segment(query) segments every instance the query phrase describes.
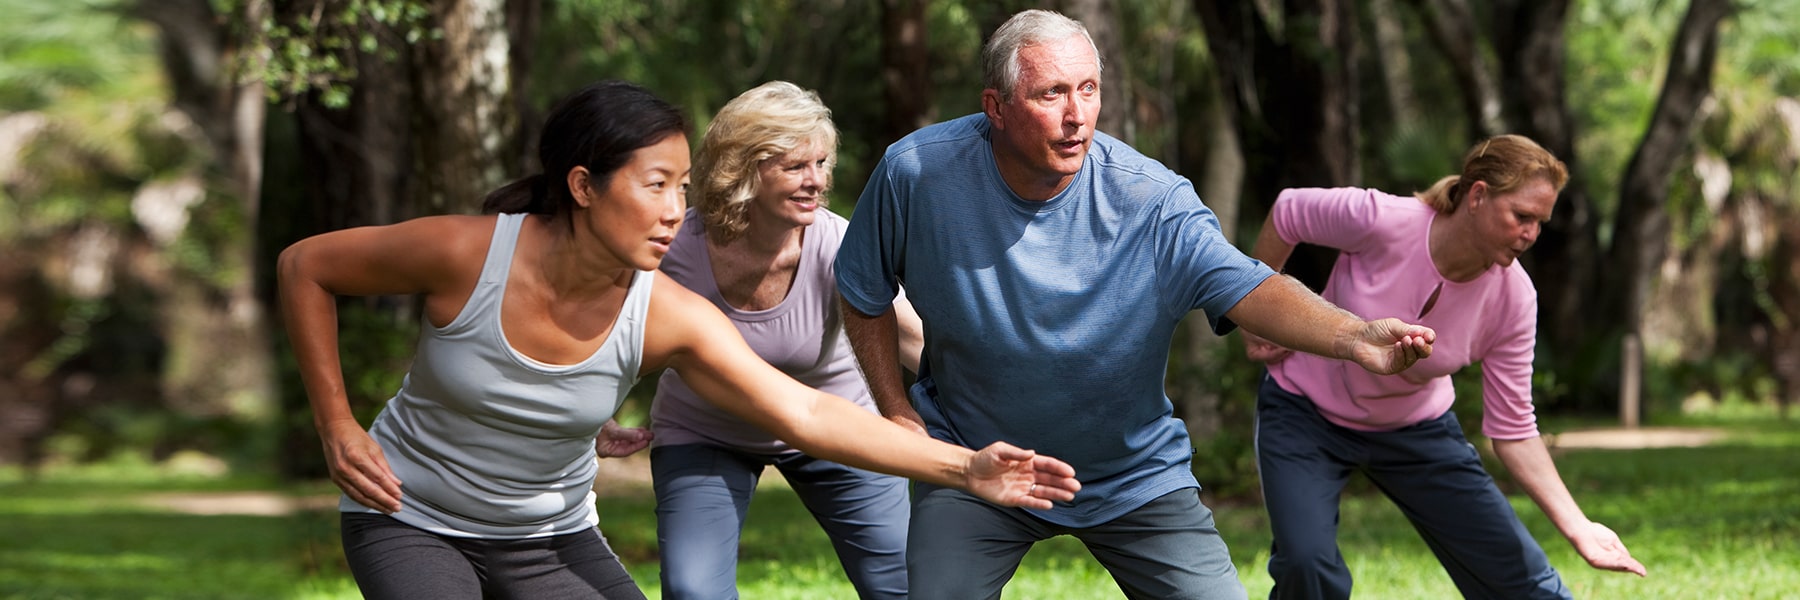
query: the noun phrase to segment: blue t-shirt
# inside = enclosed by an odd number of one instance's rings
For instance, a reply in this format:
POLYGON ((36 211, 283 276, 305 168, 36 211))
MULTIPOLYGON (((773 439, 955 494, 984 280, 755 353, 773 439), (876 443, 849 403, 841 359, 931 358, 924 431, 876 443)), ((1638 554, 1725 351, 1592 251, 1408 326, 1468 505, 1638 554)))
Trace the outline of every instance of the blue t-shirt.
POLYGON ((933 437, 974 449, 1001 440, 1070 462, 1084 486, 1074 500, 1035 514, 1055 524, 1080 528, 1102 524, 1169 492, 1197 485, 1190 468, 1192 445, 1163 388, 1173 331, 1188 312, 1202 309, 1217 330, 1224 313, 1274 272, 1227 242, 1213 213, 1197 197, 1190 182, 1110 136, 1097 134, 1080 172, 1061 194, 1043 203, 1020 199, 1003 181, 993 159, 986 116, 976 114, 921 129, 891 146, 875 169, 856 207, 837 260, 837 285, 849 304, 868 315, 884 312, 902 284, 924 323, 925 347, 920 375, 909 396, 933 437))

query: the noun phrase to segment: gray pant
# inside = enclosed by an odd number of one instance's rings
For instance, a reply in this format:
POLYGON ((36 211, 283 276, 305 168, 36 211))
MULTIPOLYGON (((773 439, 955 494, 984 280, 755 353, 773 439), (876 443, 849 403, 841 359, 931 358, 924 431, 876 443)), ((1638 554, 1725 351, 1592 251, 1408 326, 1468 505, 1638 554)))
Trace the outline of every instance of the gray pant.
POLYGON ((405 599, 455 600, 563 598, 574 599, 645 599, 597 529, 549 537, 512 540, 494 540, 440 536, 406 524, 385 515, 369 513, 341 513, 341 528, 345 556, 363 596, 372 600, 405 599))
POLYGON ((1430 547, 1465 598, 1506 599, 1567 599, 1572 595, 1482 466, 1479 454, 1465 438, 1454 413, 1388 433, 1355 431, 1326 421, 1308 399, 1285 391, 1266 376, 1259 393, 1257 412, 1257 455, 1274 541, 1268 570, 1275 583, 1270 598, 1339 599, 1351 597, 1351 575, 1336 542, 1340 494, 1353 470, 1360 470, 1401 509, 1430 547))
POLYGON ((1210 511, 1199 499, 1198 488, 1176 490, 1105 524, 1084 528, 1063 527, 1042 520, 1021 509, 996 506, 959 490, 919 484, 915 490, 913 519, 907 556, 912 597, 916 600, 999 598, 1003 587, 1017 569, 1023 557, 1036 542, 1060 535, 1071 535, 1082 541, 1129 598, 1162 600, 1243 599, 1246 594, 1210 511))
POLYGON ((657 499, 658 538, 662 556, 662 594, 668 600, 694 599, 713 600, 737 598, 736 573, 740 532, 757 482, 766 465, 774 464, 827 534, 851 583, 863 599, 903 599, 907 597, 905 551, 908 516, 906 480, 855 468, 793 452, 774 456, 749 454, 701 443, 656 447, 651 452, 653 482, 657 499))

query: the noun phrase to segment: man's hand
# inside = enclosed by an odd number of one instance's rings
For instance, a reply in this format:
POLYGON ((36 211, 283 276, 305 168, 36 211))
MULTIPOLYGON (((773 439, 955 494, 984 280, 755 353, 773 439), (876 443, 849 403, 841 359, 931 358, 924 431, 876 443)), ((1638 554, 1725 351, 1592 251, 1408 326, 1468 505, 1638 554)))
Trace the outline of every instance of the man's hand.
POLYGON ((1647 575, 1647 569, 1632 556, 1616 533, 1600 523, 1590 521, 1584 526, 1572 531, 1569 540, 1579 553, 1592 567, 1597 569, 1632 573, 1641 577, 1647 575))
POLYGON ((1404 370, 1430 355, 1435 338, 1435 331, 1427 327, 1409 324, 1397 319, 1389 318, 1366 322, 1348 341, 1349 349, 1339 355, 1348 357, 1368 371, 1384 375, 1391 375, 1404 370))
POLYGON ((995 442, 971 456, 965 471, 966 480, 964 486, 970 492, 988 501, 1005 506, 1044 509, 1053 508, 1052 501, 1070 501, 1081 487, 1072 467, 1064 462, 1050 457, 1037 455, 1034 451, 1021 449, 1004 442, 995 442))
POLYGON ((642 450, 653 440, 653 433, 643 428, 633 428, 620 426, 616 421, 609 420, 602 427, 596 439, 596 452, 601 457, 615 458, 627 456, 642 450))

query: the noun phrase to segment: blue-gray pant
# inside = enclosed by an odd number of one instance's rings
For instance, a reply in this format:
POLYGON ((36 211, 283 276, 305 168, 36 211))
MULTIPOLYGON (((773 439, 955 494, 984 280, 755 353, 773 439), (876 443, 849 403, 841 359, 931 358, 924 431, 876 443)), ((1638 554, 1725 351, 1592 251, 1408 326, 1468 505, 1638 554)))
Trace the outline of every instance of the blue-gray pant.
POLYGON ((1226 546, 1215 526, 1212 512, 1200 501, 1197 487, 1174 491, 1105 524, 1084 528, 1063 527, 1038 519, 1022 509, 996 506, 960 490, 916 484, 908 557, 912 596, 916 600, 997 599, 1033 543, 1059 535, 1071 535, 1082 541, 1129 598, 1167 600, 1242 599, 1246 596, 1226 546))
POLYGON ((345 557, 363 597, 373 600, 428 599, 472 600, 545 598, 635 600, 645 598, 597 529, 547 537, 511 540, 460 538, 438 535, 401 522, 387 515, 370 513, 341 513, 340 522, 345 557))
POLYGON ((902 599, 907 596, 905 550, 908 513, 906 480, 814 458, 798 452, 770 456, 744 453, 702 443, 654 447, 651 453, 653 481, 657 502, 658 538, 662 555, 662 595, 671 600, 689 598, 711 600, 738 597, 735 583, 739 538, 751 498, 765 465, 775 465, 830 538, 842 566, 862 599, 902 599))
POLYGON ((1353 470, 1360 470, 1401 509, 1430 547, 1464 597, 1501 599, 1570 598, 1570 592, 1482 466, 1479 454, 1466 439, 1454 414, 1448 411, 1441 417, 1394 431, 1365 433, 1325 421, 1309 399, 1282 390, 1271 378, 1265 377, 1258 395, 1256 446, 1264 496, 1274 540, 1268 570, 1275 583, 1270 598, 1349 598, 1352 584, 1350 573, 1336 542, 1341 492, 1353 470))

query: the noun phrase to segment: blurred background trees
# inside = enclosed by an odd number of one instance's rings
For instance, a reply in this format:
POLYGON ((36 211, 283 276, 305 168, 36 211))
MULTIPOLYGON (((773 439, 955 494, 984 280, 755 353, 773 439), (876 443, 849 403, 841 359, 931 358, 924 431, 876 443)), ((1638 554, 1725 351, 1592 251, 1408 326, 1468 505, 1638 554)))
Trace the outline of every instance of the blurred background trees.
MULTIPOLYGON (((486 190, 533 171, 534 127, 552 100, 596 78, 640 81, 689 112, 700 135, 712 112, 743 89, 778 78, 820 91, 844 133, 832 209, 847 214, 884 146, 923 124, 979 110, 979 42, 1009 14, 1027 7, 1055 8, 1087 23, 1106 58, 1102 128, 1191 178, 1240 245, 1251 238, 1281 187, 1359 185, 1406 192, 1449 173, 1472 141, 1500 131, 1531 135, 1569 163, 1573 178, 1528 265, 1540 290, 1539 410, 1618 415, 1622 391, 1640 390, 1646 421, 1700 398, 1792 403, 1800 394, 1800 24, 1800 0, 1497 0, 1261 1, 655 0, 0 0, 0 148, 0 329, 0 462, 80 461, 128 451, 160 458, 189 449, 234 466, 309 478, 321 473, 306 404, 276 323, 268 268, 280 247, 311 233, 433 214, 474 212, 486 190), (1641 380, 1623 378, 1631 339, 1642 352, 1641 380)), ((1196 320, 1177 341, 1168 387, 1202 450, 1195 466, 1216 490, 1253 484, 1248 435, 1256 368, 1196 320)), ((418 324, 417 306, 407 297, 343 301, 345 369, 357 409, 370 416, 399 384, 418 324)), ((1318 283, 1332 256, 1316 251, 1300 262, 1318 283)))

